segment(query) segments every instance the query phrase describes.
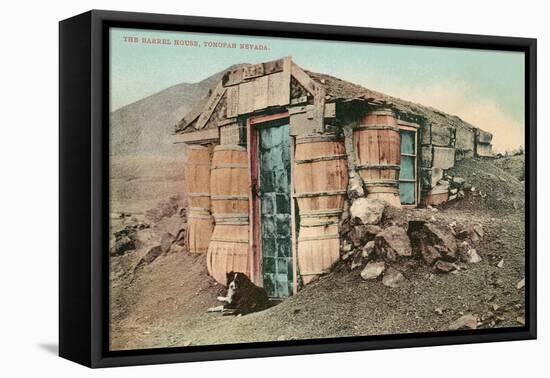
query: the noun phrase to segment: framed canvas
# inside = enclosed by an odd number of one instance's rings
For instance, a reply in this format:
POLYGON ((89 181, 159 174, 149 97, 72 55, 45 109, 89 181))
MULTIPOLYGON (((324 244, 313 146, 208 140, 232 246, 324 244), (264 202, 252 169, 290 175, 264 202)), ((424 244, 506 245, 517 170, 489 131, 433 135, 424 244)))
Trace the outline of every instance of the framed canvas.
POLYGON ((91 367, 100 367, 531 339, 536 337, 536 39, 102 11, 94 10, 60 22, 60 356, 91 367))

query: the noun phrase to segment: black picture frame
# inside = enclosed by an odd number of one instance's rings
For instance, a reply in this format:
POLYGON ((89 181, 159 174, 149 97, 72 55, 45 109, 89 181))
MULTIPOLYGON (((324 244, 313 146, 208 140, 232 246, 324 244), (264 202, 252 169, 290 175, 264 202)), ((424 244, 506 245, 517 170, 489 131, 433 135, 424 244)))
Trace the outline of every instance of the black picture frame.
POLYGON ((60 22, 59 79, 60 174, 59 277, 59 356, 90 367, 101 367, 242 358, 396 348, 535 339, 537 334, 536 299, 536 68, 536 39, 396 30, 305 24, 93 10, 60 22), (108 248, 109 92, 108 56, 109 52, 108 28, 115 27, 239 34, 315 39, 514 51, 525 52, 526 229, 526 310, 526 326, 514 328, 388 335, 319 340, 309 340, 120 351, 108 351, 107 344, 109 328, 108 317, 108 254, 102 253, 108 248))

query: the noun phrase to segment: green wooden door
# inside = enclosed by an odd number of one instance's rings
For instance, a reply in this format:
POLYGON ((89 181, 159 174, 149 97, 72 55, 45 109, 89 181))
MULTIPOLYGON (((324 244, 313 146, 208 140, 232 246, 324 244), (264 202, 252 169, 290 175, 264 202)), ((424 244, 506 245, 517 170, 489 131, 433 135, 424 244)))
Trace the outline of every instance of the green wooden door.
POLYGON ((288 125, 283 125, 259 129, 260 165, 260 227, 262 258, 263 286, 270 297, 282 298, 292 295, 293 287, 292 251, 291 246, 291 224, 290 161, 290 138, 288 125))

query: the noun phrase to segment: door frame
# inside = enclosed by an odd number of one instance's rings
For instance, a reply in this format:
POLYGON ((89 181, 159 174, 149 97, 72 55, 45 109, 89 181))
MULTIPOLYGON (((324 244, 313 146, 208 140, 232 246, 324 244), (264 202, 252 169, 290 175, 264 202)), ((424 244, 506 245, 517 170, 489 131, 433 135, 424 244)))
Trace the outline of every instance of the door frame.
MULTIPOLYGON (((250 270, 250 278, 257 286, 263 286, 262 252, 261 233, 261 204, 258 190, 260 186, 259 177, 259 130, 264 123, 289 118, 288 110, 280 113, 254 116, 247 118, 247 145, 249 169, 249 228, 250 270)), ((291 241, 293 294, 297 293, 297 262, 296 239, 295 202, 293 195, 294 191, 294 153, 295 145, 293 136, 291 134, 290 139, 290 194, 291 216, 291 241)))

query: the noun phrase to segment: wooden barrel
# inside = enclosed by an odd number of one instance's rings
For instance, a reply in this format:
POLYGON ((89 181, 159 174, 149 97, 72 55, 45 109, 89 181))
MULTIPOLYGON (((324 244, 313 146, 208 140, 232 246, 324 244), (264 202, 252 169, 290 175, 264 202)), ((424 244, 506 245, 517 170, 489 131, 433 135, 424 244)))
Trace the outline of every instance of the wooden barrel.
POLYGON ((367 198, 375 198, 385 201, 392 206, 401 207, 400 202, 398 184, 400 165, 400 135, 395 116, 391 109, 377 109, 369 112, 362 118, 359 126, 355 127, 353 132, 355 156, 358 170, 367 187, 367 198))
POLYGON ((210 176, 211 158, 210 149, 206 147, 198 145, 187 146, 187 161, 185 167, 185 190, 187 194, 189 207, 210 209, 210 176))
POLYGON ((207 266, 209 274, 219 283, 226 285, 226 274, 232 271, 245 273, 246 275, 250 275, 249 262, 249 235, 248 214, 240 216, 216 216, 216 225, 209 244, 207 256, 207 266))
POLYGON ((248 200, 249 182, 248 159, 247 151, 245 147, 234 145, 221 145, 215 147, 212 159, 210 182, 212 209, 213 214, 248 213, 248 200))
POLYGON ((339 247, 338 221, 344 205, 348 181, 347 158, 344 140, 333 135, 297 136, 296 143, 294 165, 294 188, 300 216, 300 226, 298 240, 297 257, 299 270, 304 284, 308 283, 316 277, 329 271, 331 267, 340 258, 339 247))
POLYGON ((329 272, 331 267, 339 260, 340 254, 340 245, 338 227, 338 222, 341 211, 337 209, 328 211, 313 211, 300 214, 300 228, 298 240, 298 249, 297 253, 298 261, 298 265, 303 284, 307 284, 318 276, 329 272))
POLYGON ((329 209, 339 209, 343 208, 348 180, 347 157, 345 149, 344 140, 333 135, 297 136, 296 143, 294 165, 294 177, 295 195, 300 211, 307 211, 329 209))
POLYGON ((206 253, 208 249, 214 226, 213 218, 208 209, 193 207, 189 209, 187 216, 188 221, 187 223, 186 238, 187 248, 190 253, 206 253))
POLYGON ((226 273, 233 271, 240 272, 250 275, 249 266, 249 242, 248 199, 249 184, 248 157, 246 148, 235 145, 222 145, 214 147, 210 179, 212 210, 215 220, 215 226, 208 249, 207 258, 207 266, 209 274, 221 284, 226 285, 226 273))

